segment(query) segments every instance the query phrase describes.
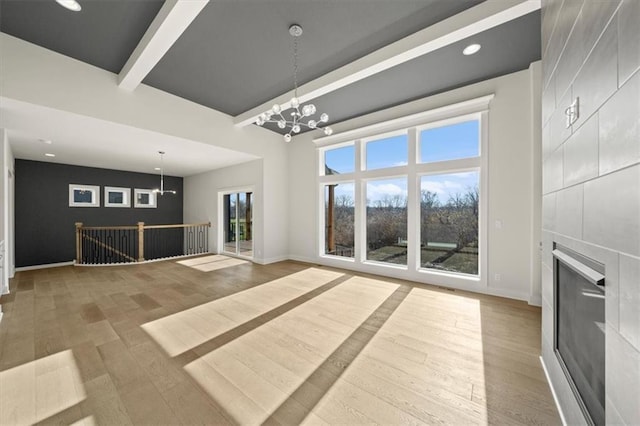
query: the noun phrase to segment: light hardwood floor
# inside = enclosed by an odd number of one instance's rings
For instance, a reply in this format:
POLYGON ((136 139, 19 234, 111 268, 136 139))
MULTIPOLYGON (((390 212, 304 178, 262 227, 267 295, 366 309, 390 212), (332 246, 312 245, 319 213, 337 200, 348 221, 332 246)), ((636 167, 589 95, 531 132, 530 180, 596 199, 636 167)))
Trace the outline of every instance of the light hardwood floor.
POLYGON ((167 261, 137 266, 69 267, 21 272, 11 281, 11 294, 1 299, 5 314, 0 326, 0 424, 256 424, 434 424, 561 424, 540 364, 540 310, 525 303, 294 262, 262 266, 221 256, 207 256, 180 261, 167 261))

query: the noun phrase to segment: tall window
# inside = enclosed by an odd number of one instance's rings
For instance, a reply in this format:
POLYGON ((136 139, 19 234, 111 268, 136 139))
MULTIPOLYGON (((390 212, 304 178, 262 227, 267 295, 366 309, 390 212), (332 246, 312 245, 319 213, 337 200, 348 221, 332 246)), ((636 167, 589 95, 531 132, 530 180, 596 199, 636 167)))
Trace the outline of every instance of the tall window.
MULTIPOLYGON (((484 258, 483 207, 486 203, 483 187, 486 159, 483 153, 482 126, 486 113, 479 106, 478 111, 436 122, 427 122, 379 135, 362 133, 364 138, 343 142, 339 145, 320 148, 320 182, 324 203, 323 221, 324 247, 320 249, 322 255, 338 257, 375 268, 393 267, 407 270, 407 276, 414 277, 418 274, 444 274, 453 279, 467 279, 481 276, 484 258)), ((478 104, 486 108, 490 97, 478 99, 478 104)))
POLYGON ((477 171, 460 173, 422 176, 420 183, 421 192, 420 207, 420 266, 424 268, 478 275, 478 250, 479 186, 479 176, 477 171))
POLYGON ((354 187, 353 183, 341 183, 339 184, 331 184, 325 185, 324 197, 325 203, 325 254, 350 258, 354 257, 355 208, 354 187))
POLYGON ((389 179, 368 181, 366 187, 367 206, 366 211, 366 236, 367 244, 366 259, 381 262, 403 265, 407 265, 407 179, 389 179))

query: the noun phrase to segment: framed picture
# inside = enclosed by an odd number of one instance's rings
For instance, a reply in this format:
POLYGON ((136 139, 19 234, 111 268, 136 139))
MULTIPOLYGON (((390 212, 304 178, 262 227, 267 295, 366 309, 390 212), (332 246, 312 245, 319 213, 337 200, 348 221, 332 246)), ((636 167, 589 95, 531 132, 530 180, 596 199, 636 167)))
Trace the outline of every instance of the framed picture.
POLYGON ((156 197, 156 192, 150 189, 139 189, 137 187, 134 191, 134 208, 157 208, 156 197))
POLYGON ((92 185, 70 184, 69 187, 69 207, 100 207, 100 187, 92 185))
POLYGON ((114 187, 104 187, 104 203, 105 207, 125 207, 127 208, 131 206, 131 192, 130 188, 114 187))

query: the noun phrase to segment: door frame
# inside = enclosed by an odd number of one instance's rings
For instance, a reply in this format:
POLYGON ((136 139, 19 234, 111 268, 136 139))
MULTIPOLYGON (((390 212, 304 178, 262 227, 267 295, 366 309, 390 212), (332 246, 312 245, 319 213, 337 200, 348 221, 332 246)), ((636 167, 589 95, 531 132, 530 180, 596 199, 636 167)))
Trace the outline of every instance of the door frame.
POLYGON ((255 250, 255 243, 253 237, 255 234, 255 228, 253 228, 254 222, 253 218, 254 210, 255 191, 254 186, 243 186, 245 187, 228 188, 218 191, 218 230, 219 230, 217 238, 217 254, 232 256, 248 260, 253 260, 255 256, 248 256, 240 254, 238 249, 236 253, 229 253, 224 250, 224 231, 225 227, 224 220, 224 196, 227 195, 239 193, 252 193, 252 206, 251 210, 252 218, 252 254, 255 250))

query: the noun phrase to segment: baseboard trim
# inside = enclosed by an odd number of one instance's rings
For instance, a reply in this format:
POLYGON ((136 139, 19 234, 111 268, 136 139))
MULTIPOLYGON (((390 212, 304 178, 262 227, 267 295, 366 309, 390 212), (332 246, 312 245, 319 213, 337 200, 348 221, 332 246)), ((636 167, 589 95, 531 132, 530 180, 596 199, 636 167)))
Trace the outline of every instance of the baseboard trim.
POLYGON ((551 380, 544 360, 542 356, 539 357, 547 381, 552 394, 553 398, 561 419, 563 426, 567 426, 567 424, 563 411, 561 407, 555 390, 551 380))
POLYGON ((73 261, 69 261, 65 262, 62 262, 49 264, 35 265, 20 267, 15 268, 16 273, 17 272, 33 270, 42 269, 61 267, 74 265, 76 263, 73 261))
POLYGON ((263 265, 285 261, 290 259, 290 256, 280 256, 271 258, 263 259, 254 259, 253 262, 256 263, 263 265))

